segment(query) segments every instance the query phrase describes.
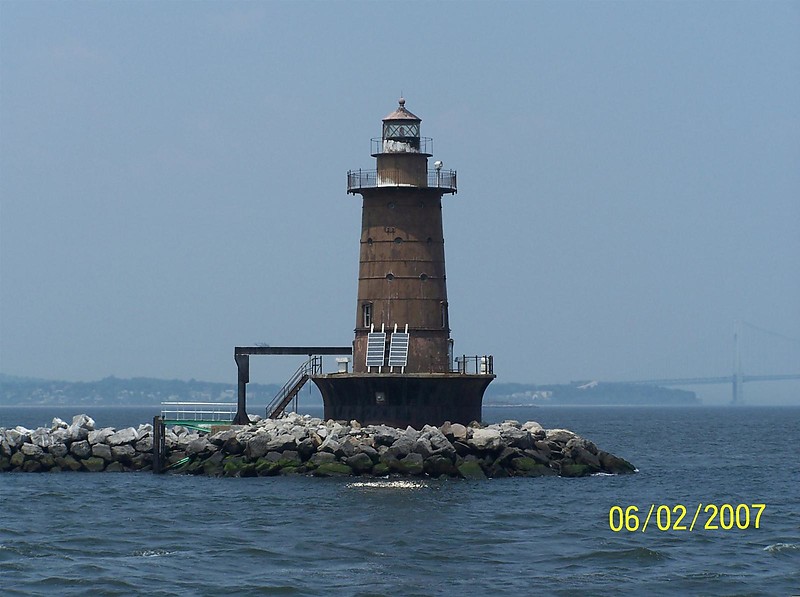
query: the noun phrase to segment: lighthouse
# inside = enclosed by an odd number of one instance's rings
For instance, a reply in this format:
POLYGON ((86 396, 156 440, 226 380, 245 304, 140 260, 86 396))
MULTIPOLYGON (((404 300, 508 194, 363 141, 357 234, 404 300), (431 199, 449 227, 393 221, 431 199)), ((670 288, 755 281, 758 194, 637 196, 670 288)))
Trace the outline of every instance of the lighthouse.
POLYGON ((457 174, 436 160, 431 168, 428 160, 433 157, 433 139, 421 136, 421 119, 408 110, 402 97, 397 108, 383 119, 381 137, 371 140, 371 154, 376 160, 375 169, 350 170, 347 175, 347 193, 363 197, 352 369, 311 377, 323 396, 325 419, 356 420, 364 424, 385 424, 420 428, 426 424, 439 425, 446 421, 466 423, 481 419, 482 394, 494 377, 491 355, 455 356, 449 317, 441 198, 457 193, 457 174))

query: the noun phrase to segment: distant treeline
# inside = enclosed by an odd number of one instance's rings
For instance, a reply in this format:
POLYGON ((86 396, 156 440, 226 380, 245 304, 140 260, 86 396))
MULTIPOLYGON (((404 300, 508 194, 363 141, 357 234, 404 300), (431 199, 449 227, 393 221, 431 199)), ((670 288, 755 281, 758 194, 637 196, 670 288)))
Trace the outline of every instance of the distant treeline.
MULTIPOLYGON (((168 380, 138 377, 129 379, 107 377, 98 381, 76 382, 35 379, 0 375, 0 405, 11 406, 40 405, 68 405, 73 406, 87 405, 107 406, 156 405, 166 401, 236 402, 237 397, 237 384, 209 382, 193 380, 168 380)), ((248 387, 248 403, 268 403, 281 387, 274 384, 260 384, 250 383, 248 387)))
POLYGON ((540 385, 509 383, 492 383, 485 394, 484 404, 543 405, 688 405, 701 403, 695 393, 690 391, 643 384, 609 383, 596 382, 576 382, 568 384, 558 384, 540 385))
MULTIPOLYGON (((98 381, 82 382, 57 381, 15 377, 0 374, 0 406, 52 405, 91 406, 157 405, 166 401, 235 402, 237 398, 237 388, 234 384, 187 380, 167 380, 141 377, 126 379, 107 377, 98 381)), ((493 382, 487 389, 484 404, 493 405, 593 405, 683 405, 700 403, 694 392, 657 386, 611 383, 582 382, 544 385, 493 382)), ((262 384, 250 383, 247 388, 248 404, 265 404, 271 401, 281 387, 276 384, 262 384)), ((303 399, 304 403, 322 403, 318 392, 314 391, 303 399)))

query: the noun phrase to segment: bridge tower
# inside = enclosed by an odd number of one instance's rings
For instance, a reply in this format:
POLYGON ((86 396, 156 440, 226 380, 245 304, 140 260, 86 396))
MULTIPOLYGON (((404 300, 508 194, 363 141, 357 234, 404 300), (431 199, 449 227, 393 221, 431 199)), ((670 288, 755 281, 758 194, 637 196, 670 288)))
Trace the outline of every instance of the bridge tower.
POLYGON ((322 394, 325 406, 325 417, 404 426, 480 420, 483 392, 494 377, 491 356, 453 359, 446 284, 442 207, 442 196, 456 194, 456 171, 443 169, 439 160, 430 171, 427 160, 432 157, 433 140, 420 135, 421 119, 408 110, 402 97, 397 108, 383 119, 381 138, 372 140, 372 155, 376 160, 376 169, 348 171, 347 193, 363 196, 355 334, 353 345, 353 371, 312 377, 322 394))
POLYGON ((741 323, 737 321, 735 324, 734 339, 734 357, 732 383, 732 405, 742 404, 743 394, 743 386, 744 378, 742 366, 741 351, 740 343, 741 339, 741 323))

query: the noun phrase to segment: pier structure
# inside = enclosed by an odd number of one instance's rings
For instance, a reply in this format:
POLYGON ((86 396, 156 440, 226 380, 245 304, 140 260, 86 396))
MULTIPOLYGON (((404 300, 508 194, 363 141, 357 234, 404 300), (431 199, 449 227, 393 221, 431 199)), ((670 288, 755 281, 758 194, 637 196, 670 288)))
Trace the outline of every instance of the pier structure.
POLYGON ((357 420, 363 424, 380 423, 398 426, 440 425, 445 421, 467 423, 480 419, 484 390, 494 378, 492 355, 455 357, 449 319, 442 213, 442 196, 457 194, 456 171, 443 168, 441 160, 428 169, 434 141, 420 135, 421 119, 408 110, 402 97, 397 108, 383 119, 382 137, 372 140, 372 155, 376 160, 375 170, 350 170, 347 175, 347 193, 362 196, 359 272, 351 369, 329 374, 315 373, 309 376, 322 393, 326 419, 357 420))

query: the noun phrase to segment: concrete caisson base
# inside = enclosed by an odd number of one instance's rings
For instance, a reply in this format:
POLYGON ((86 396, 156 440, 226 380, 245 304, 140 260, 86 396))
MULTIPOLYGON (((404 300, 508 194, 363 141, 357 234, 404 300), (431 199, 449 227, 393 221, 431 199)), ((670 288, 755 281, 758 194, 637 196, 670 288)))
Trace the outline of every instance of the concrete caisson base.
POLYGON ((441 426, 445 421, 467 424, 473 421, 481 421, 483 393, 495 375, 443 374, 352 374, 331 374, 311 378, 322 394, 324 405, 324 418, 336 420, 356 420, 363 424, 383 424, 402 428, 409 426, 420 429, 425 425, 441 426))

